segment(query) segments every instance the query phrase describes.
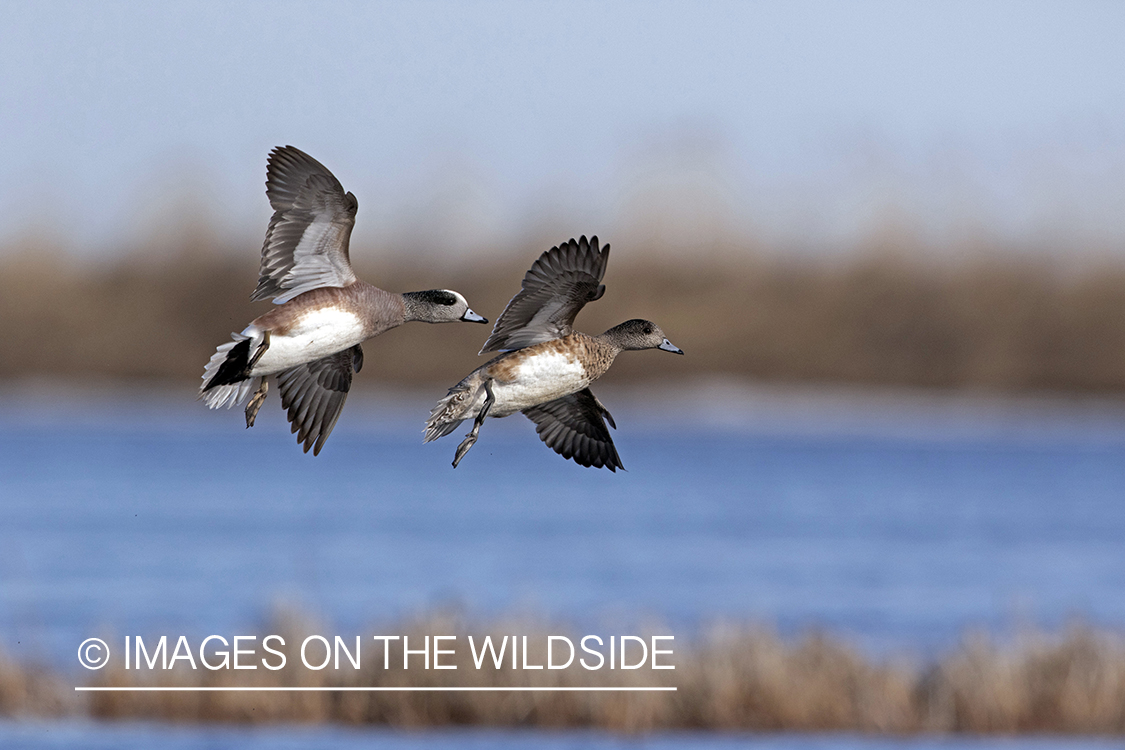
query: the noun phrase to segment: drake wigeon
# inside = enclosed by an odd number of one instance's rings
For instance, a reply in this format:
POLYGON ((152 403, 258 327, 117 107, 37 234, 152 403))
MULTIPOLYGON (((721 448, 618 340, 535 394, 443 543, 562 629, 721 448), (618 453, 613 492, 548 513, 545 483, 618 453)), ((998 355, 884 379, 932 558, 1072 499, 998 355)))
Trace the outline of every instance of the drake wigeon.
POLYGON ((606 288, 601 282, 605 272, 610 248, 608 244, 599 250, 597 237, 582 237, 544 252, 524 277, 521 291, 510 301, 480 352, 505 351, 467 376, 436 404, 427 422, 424 443, 449 435, 464 419, 475 419, 473 428, 457 449, 453 463, 455 468, 476 441, 485 417, 506 417, 520 410, 537 425, 538 436, 557 453, 585 467, 624 468, 604 420, 616 429, 612 416, 587 386, 607 372, 618 353, 628 350, 659 349, 681 355, 685 352, 673 345, 655 323, 633 318, 595 337, 572 330, 573 319, 586 303, 601 298, 606 288))
POLYGON ((233 341, 220 345, 206 366, 199 395, 211 409, 241 405, 253 390, 254 395, 245 411, 247 427, 252 427, 268 391, 268 376, 275 375, 291 427, 303 449, 318 454, 337 421, 355 373, 363 363, 362 342, 409 321, 436 323, 459 321, 485 323, 489 321, 473 312, 462 295, 449 289, 392 294, 356 278, 351 267, 348 248, 358 204, 352 192, 346 192, 332 173, 315 159, 290 145, 271 150, 267 167, 267 196, 274 210, 263 245, 259 280, 250 300, 272 299, 277 306, 254 320, 242 332, 232 334, 233 341))

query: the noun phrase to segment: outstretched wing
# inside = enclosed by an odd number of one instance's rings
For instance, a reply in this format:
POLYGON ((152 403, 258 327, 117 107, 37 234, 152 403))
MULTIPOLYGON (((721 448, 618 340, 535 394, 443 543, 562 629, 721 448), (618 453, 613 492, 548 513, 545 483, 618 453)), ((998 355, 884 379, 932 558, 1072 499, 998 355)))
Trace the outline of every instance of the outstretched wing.
POLYGON ((348 349, 318 360, 295 367, 278 373, 277 378, 283 406, 286 410, 292 432, 297 433, 297 439, 306 453, 312 446, 314 455, 318 455, 324 443, 331 433, 342 409, 352 381, 353 371, 358 372, 362 366, 363 356, 361 347, 357 345, 348 349))
POLYGON ((348 247, 358 205, 353 193, 345 193, 339 181, 319 162, 293 146, 277 147, 270 154, 267 169, 267 196, 275 211, 270 222, 263 247, 258 285, 251 296, 252 301, 271 298, 276 303, 283 303, 304 292, 321 287, 344 287, 357 280, 350 265, 348 247))
POLYGON ((576 393, 523 410, 524 414, 537 425, 536 431, 542 441, 560 455, 586 467, 608 468, 614 472, 623 466, 603 417, 607 419, 610 425, 615 427, 613 417, 588 388, 576 393))
POLYGON ((606 244, 600 251, 596 235, 589 240, 583 236, 546 251, 540 256, 525 275, 521 291, 514 296, 498 319, 481 352, 515 350, 570 334, 575 317, 585 304, 598 299, 604 294, 605 288, 601 281, 605 273, 610 246, 606 244))

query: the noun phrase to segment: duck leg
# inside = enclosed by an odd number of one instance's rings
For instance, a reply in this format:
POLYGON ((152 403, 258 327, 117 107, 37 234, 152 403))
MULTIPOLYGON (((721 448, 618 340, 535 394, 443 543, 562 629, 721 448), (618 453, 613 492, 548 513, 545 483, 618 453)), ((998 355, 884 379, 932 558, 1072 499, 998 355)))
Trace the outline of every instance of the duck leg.
POLYGON ((266 398, 268 390, 268 380, 265 376, 260 379, 260 384, 257 390, 245 409, 246 425, 248 429, 253 426, 255 422, 256 416, 266 398))
POLYGON ((475 419, 473 428, 458 447, 452 464, 455 469, 463 457, 475 443, 478 437, 480 428, 488 414, 495 400, 491 386, 491 379, 485 381, 484 387, 486 392, 486 399, 475 419))
MULTIPOLYGON (((254 395, 246 407, 245 414, 247 428, 253 427, 256 417, 267 395, 268 389, 268 379, 263 376, 254 395)), ((269 347, 270 343, 270 331, 266 330, 263 334, 263 339, 254 355, 248 362, 245 370, 247 375, 269 347)))
POLYGON ((246 368, 247 376, 258 361, 270 346, 270 331, 266 329, 263 333, 263 339, 252 358, 248 362, 246 368))

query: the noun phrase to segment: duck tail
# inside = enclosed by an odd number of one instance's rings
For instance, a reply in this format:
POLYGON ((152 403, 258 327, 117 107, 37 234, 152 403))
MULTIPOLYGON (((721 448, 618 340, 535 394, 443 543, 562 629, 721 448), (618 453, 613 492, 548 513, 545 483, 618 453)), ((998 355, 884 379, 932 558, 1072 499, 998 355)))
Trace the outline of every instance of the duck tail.
POLYGON ((455 431, 464 420, 469 417, 468 408, 472 401, 473 389, 466 385, 463 381, 449 390, 448 394, 440 400, 433 408, 430 416, 426 423, 423 443, 427 443, 448 435, 455 431))
POLYGON ((242 333, 232 333, 232 341, 220 345, 206 365, 199 396, 211 409, 223 407, 229 408, 245 401, 254 387, 255 379, 250 377, 250 371, 263 350, 264 336, 259 332, 249 328, 242 333))
POLYGON ((237 405, 241 406, 246 400, 254 388, 254 384, 257 379, 248 379, 238 383, 216 386, 205 392, 201 391, 199 398, 211 409, 228 408, 237 405))

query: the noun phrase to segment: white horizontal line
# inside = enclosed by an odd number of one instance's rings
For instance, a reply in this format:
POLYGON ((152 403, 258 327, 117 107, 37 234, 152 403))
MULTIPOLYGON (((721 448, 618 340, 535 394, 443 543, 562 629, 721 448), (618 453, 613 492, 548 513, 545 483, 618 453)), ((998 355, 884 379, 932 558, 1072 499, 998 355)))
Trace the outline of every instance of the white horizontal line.
POLYGON ((677 687, 653 686, 627 687, 537 687, 523 686, 501 687, 426 687, 416 686, 396 687, 378 686, 366 687, 362 686, 346 687, 226 687, 222 686, 210 687, 193 686, 183 687, 150 686, 130 687, 105 686, 91 687, 76 686, 74 691, 95 692, 658 692, 677 691, 677 687))

